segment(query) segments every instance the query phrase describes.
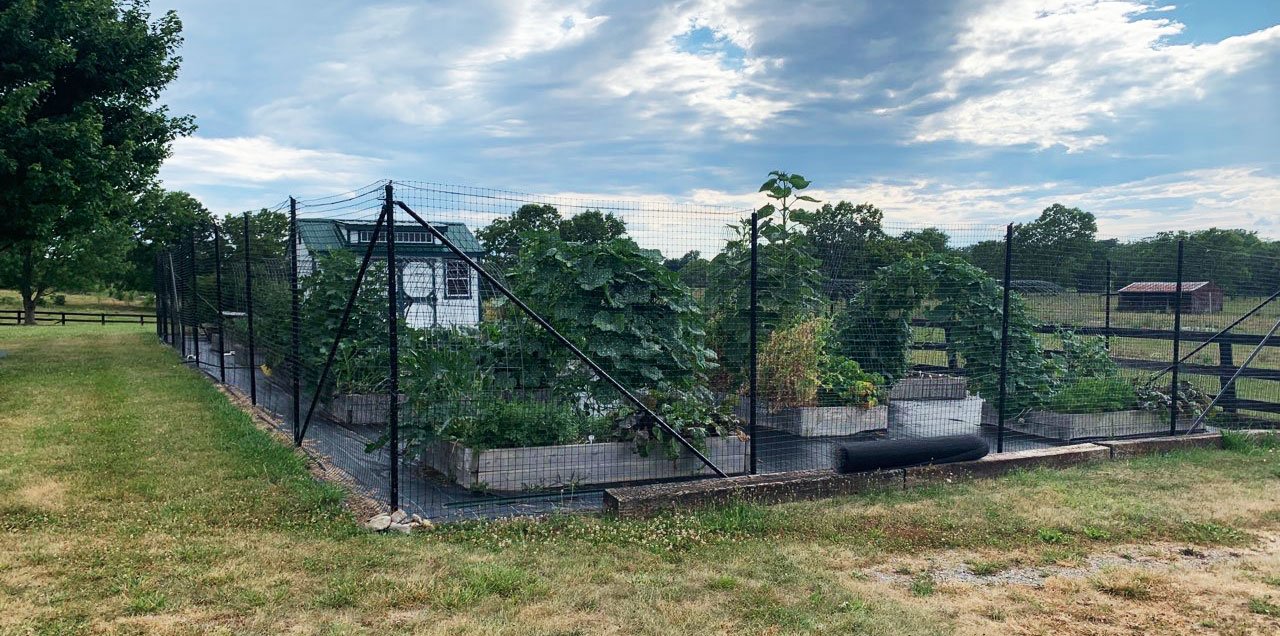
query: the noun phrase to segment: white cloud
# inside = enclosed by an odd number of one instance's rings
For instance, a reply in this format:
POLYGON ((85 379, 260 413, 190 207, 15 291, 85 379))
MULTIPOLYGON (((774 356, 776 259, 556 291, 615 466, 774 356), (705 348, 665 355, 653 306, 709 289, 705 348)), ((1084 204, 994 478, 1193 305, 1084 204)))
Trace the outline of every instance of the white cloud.
POLYGON ((337 183, 350 184, 371 182, 382 168, 383 160, 339 152, 286 146, 266 136, 218 138, 192 136, 175 140, 172 154, 161 170, 161 180, 166 188, 190 192, 212 209, 233 210, 253 208, 284 198, 289 192, 332 191, 337 183))
POLYGON ((915 141, 953 140, 983 145, 1034 145, 1042 148, 1061 145, 1074 152, 1104 144, 1108 138, 1096 129, 1100 123, 1142 106, 1202 97, 1215 78, 1231 75, 1280 49, 1280 25, 1209 44, 1169 44, 1169 38, 1183 31, 1183 25, 1169 18, 1152 15, 1153 5, 1137 0, 1009 0, 989 7, 968 20, 953 49, 958 59, 942 76, 943 87, 916 105, 942 107, 918 120, 915 141))
POLYGON ((679 118, 687 123, 686 132, 696 133, 708 127, 728 131, 740 138, 750 138, 751 132, 794 104, 764 81, 765 72, 782 66, 783 60, 751 55, 754 36, 751 26, 735 16, 747 10, 737 0, 706 0, 681 4, 665 9, 649 28, 647 45, 633 52, 626 61, 600 74, 594 81, 615 96, 642 103, 639 113, 650 119, 667 118, 680 111, 689 116, 679 118), (693 51, 681 44, 693 33, 708 33, 727 44, 728 51, 724 47, 693 51))

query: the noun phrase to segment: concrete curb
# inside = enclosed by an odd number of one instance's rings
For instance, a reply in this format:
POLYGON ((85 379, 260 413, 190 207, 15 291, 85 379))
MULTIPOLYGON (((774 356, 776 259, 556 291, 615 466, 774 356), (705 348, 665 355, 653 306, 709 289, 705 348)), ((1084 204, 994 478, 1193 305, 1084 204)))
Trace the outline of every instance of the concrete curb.
POLYGON ((897 469, 862 473, 839 474, 829 470, 811 470, 704 480, 606 489, 603 497, 606 512, 625 518, 645 517, 664 511, 693 509, 737 502, 747 502, 767 504, 815 499, 885 490, 899 490, 903 488, 904 470, 897 469))
POLYGON ((1202 434, 1183 435, 1127 440, 1101 441, 1096 443, 1109 449, 1111 459, 1125 459, 1143 455, 1160 454, 1180 450, 1202 448, 1222 448, 1223 442, 1221 433, 1204 433, 1202 434))
POLYGON ((607 489, 603 497, 606 512, 625 518, 640 518, 666 511, 689 510, 738 502, 770 504, 942 484, 975 479, 995 477, 1019 470, 1042 468, 1062 468, 1093 462, 1122 459, 1187 449, 1222 448, 1222 436, 1218 433, 1198 434, 1098 442, 989 455, 976 461, 912 467, 863 473, 839 474, 829 470, 811 470, 607 489))
POLYGON ((1107 460, 1110 456, 1110 451, 1102 446, 1088 443, 1064 446, 987 455, 981 459, 973 461, 911 467, 905 469, 904 488, 910 488, 971 479, 995 477, 1015 471, 1037 468, 1062 468, 1089 462, 1107 460))

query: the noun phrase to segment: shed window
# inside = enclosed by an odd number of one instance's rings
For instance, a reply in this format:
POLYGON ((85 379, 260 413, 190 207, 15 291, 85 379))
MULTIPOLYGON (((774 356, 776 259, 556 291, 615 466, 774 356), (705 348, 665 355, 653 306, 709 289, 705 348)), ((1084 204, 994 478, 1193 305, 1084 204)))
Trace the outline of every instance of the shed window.
POLYGON ((471 279, 468 265, 462 261, 450 259, 445 261, 445 297, 452 299, 471 299, 471 279))

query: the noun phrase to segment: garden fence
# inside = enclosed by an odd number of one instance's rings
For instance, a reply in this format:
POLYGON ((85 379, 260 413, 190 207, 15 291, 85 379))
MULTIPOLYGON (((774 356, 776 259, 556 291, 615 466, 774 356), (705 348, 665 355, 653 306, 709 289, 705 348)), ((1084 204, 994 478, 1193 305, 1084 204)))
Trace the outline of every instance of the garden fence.
POLYGON ((833 450, 843 444, 960 434, 980 435, 997 452, 1124 436, 1185 433, 1194 427, 1271 426, 1280 415, 1280 340, 1265 337, 1280 315, 1280 262, 1260 255, 1191 250, 1174 241, 1146 252, 1109 252, 1016 226, 884 224, 869 210, 845 204, 759 211, 650 201, 599 201, 404 181, 380 182, 336 197, 295 200, 228 218, 162 253, 156 261, 156 330, 187 361, 274 414, 284 433, 380 502, 437 520, 599 509, 606 486, 830 467, 833 450), (1205 278, 1206 265, 1228 259, 1251 273, 1225 290, 1205 278))

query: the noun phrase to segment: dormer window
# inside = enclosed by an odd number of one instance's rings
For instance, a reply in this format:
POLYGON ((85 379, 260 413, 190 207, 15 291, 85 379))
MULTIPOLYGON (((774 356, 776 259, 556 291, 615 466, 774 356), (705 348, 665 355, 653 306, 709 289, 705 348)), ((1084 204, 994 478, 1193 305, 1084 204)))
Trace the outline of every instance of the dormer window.
MULTIPOLYGON (((434 243, 434 238, 431 233, 424 230, 397 230, 395 235, 397 243, 412 244, 430 244, 434 243)), ((355 243, 367 243, 372 240, 374 234, 373 230, 355 230, 350 233, 351 241, 355 243)))

